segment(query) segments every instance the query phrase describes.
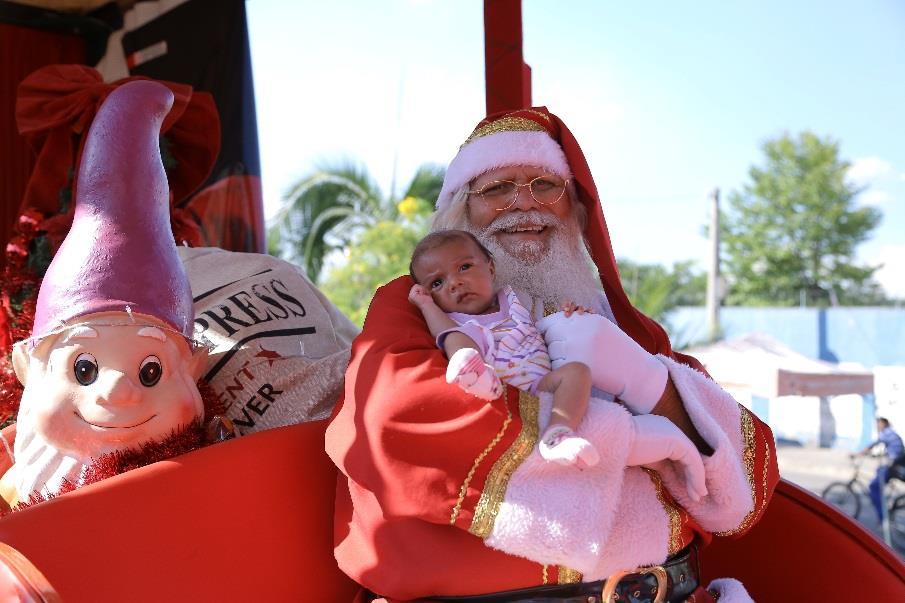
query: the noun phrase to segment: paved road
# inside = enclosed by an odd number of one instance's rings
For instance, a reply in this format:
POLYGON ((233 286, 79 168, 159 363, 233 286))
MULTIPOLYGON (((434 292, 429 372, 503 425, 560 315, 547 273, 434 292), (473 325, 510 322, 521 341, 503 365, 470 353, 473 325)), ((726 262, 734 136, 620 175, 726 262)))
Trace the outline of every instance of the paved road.
MULTIPOLYGON (((780 473, 782 477, 814 493, 819 496, 825 487, 833 481, 848 481, 854 472, 848 451, 843 450, 785 445, 780 444, 776 447, 780 473)), ((862 524, 882 539, 882 531, 869 500, 864 499, 862 503, 862 508, 859 518, 862 524)), ((863 461, 860 471, 866 485, 876 472, 877 460, 868 458, 863 461)), ((905 492, 905 488, 900 483, 898 492, 905 492)))

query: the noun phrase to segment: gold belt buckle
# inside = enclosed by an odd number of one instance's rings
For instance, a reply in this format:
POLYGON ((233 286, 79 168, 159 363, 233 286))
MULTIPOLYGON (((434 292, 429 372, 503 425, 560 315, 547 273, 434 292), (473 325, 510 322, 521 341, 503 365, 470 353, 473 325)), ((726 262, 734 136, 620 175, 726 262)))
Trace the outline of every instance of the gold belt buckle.
POLYGON ((602 603, 617 603, 616 594, 616 589, 621 579, 627 575, 634 574, 653 574, 657 580, 657 591, 654 599, 654 603, 665 603, 668 584, 667 572, 663 566, 658 565, 656 566, 644 567, 633 570, 626 570, 615 572, 606 579, 602 593, 602 603))

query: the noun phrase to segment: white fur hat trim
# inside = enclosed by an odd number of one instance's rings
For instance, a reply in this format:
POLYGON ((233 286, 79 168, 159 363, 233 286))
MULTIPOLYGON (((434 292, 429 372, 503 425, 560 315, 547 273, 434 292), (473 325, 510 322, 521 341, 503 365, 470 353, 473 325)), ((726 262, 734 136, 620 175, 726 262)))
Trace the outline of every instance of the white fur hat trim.
POLYGON ((476 177, 486 172, 500 167, 516 165, 525 165, 547 169, 565 179, 571 178, 571 170, 562 148, 546 132, 534 131, 506 131, 480 137, 464 145, 448 167, 442 188, 436 204, 437 209, 443 209, 449 205, 455 192, 476 177))

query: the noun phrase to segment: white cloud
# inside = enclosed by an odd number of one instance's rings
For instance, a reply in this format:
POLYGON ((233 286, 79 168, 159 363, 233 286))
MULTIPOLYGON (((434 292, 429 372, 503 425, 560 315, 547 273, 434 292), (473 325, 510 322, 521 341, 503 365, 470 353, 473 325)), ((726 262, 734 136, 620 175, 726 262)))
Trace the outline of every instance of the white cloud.
POLYGON ((858 199, 861 205, 872 205, 877 206, 887 204, 892 200, 892 196, 888 192, 881 190, 869 190, 859 195, 858 199))
POLYGON ((875 274, 876 279, 890 296, 898 298, 905 298, 905 244, 883 245, 869 260, 872 265, 884 264, 875 274))
POLYGON ((888 162, 878 157, 865 157, 854 160, 849 168, 847 175, 848 180, 856 185, 865 185, 870 183, 879 177, 892 172, 892 165, 888 162))

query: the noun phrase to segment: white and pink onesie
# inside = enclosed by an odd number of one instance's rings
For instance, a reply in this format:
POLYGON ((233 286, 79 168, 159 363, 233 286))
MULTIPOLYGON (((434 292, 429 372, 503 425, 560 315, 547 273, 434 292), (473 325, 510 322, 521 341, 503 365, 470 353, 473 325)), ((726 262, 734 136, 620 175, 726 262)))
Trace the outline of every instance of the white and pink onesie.
POLYGON ((473 340, 485 362, 493 367, 499 380, 536 395, 538 382, 553 369, 544 340, 534 323, 529 312, 519 300, 511 286, 506 285, 497 292, 499 310, 493 313, 477 315, 452 312, 447 315, 460 326, 438 334, 437 345, 443 350, 443 340, 450 332, 461 332, 473 340))

